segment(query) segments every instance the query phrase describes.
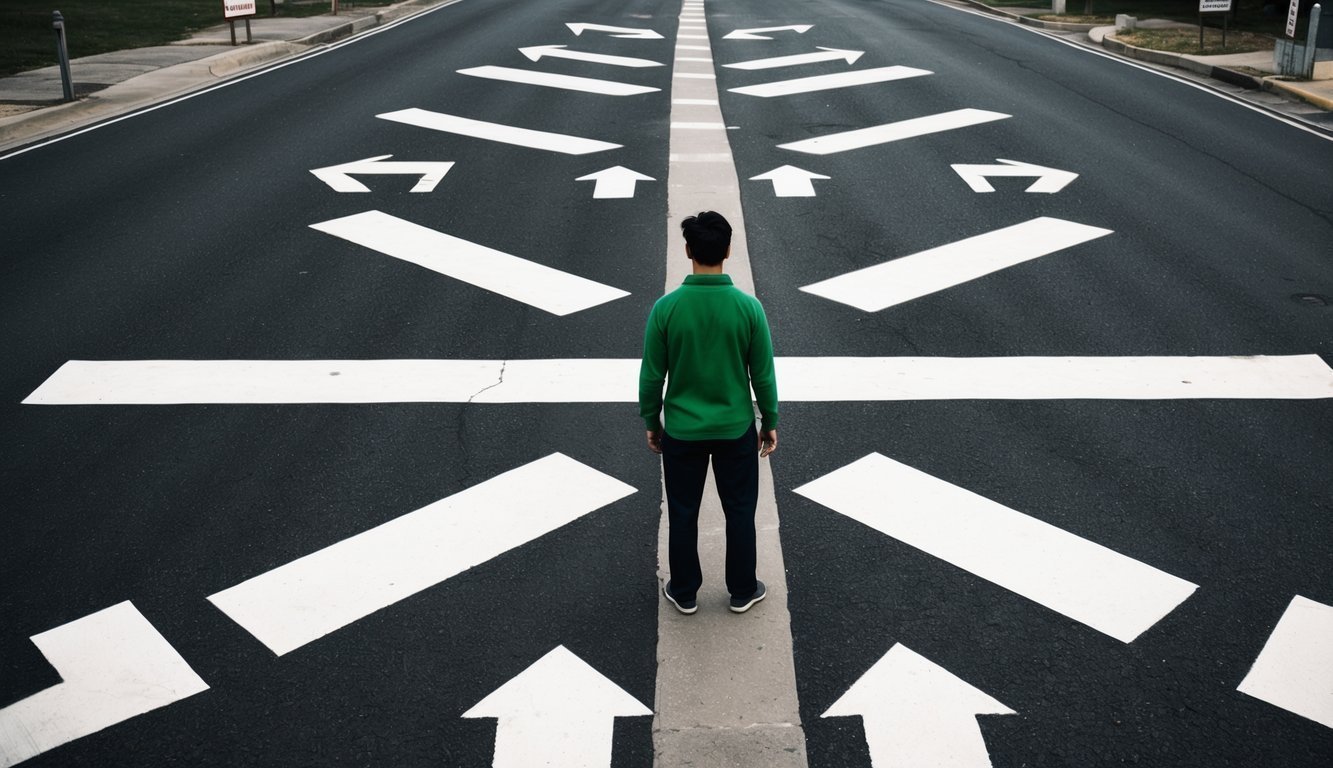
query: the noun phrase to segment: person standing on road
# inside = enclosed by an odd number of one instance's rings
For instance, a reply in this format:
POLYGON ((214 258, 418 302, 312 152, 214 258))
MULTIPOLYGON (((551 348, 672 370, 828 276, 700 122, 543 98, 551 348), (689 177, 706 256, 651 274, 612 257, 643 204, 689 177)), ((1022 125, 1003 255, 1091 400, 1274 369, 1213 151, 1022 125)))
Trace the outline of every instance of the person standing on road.
POLYGON ((680 287, 657 300, 647 320, 639 384, 640 413, 646 424, 648 449, 661 455, 668 508, 670 578, 662 588, 666 597, 681 613, 694 614, 702 575, 697 549, 699 509, 710 459, 726 522, 726 580, 732 612, 743 613, 766 596, 766 586, 756 578, 755 516, 758 490, 758 459, 770 455, 777 448, 778 401, 770 330, 760 301, 736 288, 722 266, 730 251, 732 228, 720 213, 706 211, 682 220, 681 227, 693 268, 680 287), (763 420, 755 430, 755 401, 763 420))

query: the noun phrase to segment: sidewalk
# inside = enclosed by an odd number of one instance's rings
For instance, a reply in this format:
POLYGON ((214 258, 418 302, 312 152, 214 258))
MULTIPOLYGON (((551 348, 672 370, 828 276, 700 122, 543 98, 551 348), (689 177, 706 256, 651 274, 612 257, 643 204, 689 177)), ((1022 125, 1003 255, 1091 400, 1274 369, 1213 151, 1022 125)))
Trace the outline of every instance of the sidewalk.
MULTIPOLYGON (((1035 17, 1052 13, 1049 7, 1014 7, 998 8, 989 6, 979 0, 959 0, 965 4, 988 13, 1009 18, 1024 24, 1054 31, 1074 32, 1083 30, 1092 42, 1120 56, 1183 69, 1234 85, 1280 93, 1306 102, 1326 111, 1333 111, 1333 80, 1300 81, 1280 79, 1276 76, 1272 51, 1210 56, 1198 56, 1151 50, 1128 45, 1114 38, 1115 26, 1096 26, 1044 21, 1035 17)), ((1195 25, 1160 19, 1139 19, 1136 26, 1143 29, 1182 28, 1195 28, 1195 25)))
POLYGON ((167 45, 138 48, 73 59, 70 66, 76 101, 63 104, 60 68, 53 66, 0 78, 0 153, 77 128, 214 85, 237 73, 311 50, 318 46, 416 13, 451 0, 407 0, 394 5, 354 11, 346 14, 293 18, 251 17, 252 44, 245 44, 245 23, 237 22, 238 46, 231 46, 230 28, 225 23, 196 32, 189 38, 167 45))

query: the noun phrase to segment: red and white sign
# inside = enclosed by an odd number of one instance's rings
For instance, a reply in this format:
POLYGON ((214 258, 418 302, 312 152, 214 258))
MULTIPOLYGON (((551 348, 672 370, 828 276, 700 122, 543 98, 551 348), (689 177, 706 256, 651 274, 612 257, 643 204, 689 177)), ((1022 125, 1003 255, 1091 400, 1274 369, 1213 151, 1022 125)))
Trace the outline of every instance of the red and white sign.
POLYGON ((236 18, 253 16, 257 13, 256 0, 223 0, 224 20, 228 20, 236 18))

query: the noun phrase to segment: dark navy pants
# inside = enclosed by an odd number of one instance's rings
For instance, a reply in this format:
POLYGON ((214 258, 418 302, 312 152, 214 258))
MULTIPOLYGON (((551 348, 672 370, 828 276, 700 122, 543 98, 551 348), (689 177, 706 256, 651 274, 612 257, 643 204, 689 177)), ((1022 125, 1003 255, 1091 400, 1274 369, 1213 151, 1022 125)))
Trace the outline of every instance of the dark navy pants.
POLYGON ((726 518, 726 584, 731 596, 749 597, 757 588, 755 573, 756 566, 755 517, 758 489, 757 431, 753 423, 744 435, 734 439, 706 440, 678 440, 664 433, 662 440, 664 480, 668 507, 669 529, 669 564, 672 593, 679 599, 694 599, 703 580, 697 549, 699 511, 710 457, 719 496, 726 518))

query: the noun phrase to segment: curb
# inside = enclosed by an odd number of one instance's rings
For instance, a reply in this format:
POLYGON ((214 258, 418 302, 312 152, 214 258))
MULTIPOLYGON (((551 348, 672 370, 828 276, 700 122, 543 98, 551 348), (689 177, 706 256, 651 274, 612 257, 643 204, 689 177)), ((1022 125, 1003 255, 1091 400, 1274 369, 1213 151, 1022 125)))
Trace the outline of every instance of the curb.
POLYGON ((1263 89, 1263 80, 1258 77, 1226 68, 1197 61, 1178 54, 1141 48, 1125 43, 1107 34, 1102 40, 1102 46, 1111 52, 1130 58, 1148 62, 1187 70, 1208 77, 1249 89, 1263 89))
POLYGON ((344 23, 294 40, 262 42, 219 53, 202 59, 152 71, 113 85, 76 101, 48 106, 0 119, 0 152, 7 152, 109 119, 117 117, 216 85, 242 72, 301 54, 317 46, 339 40, 414 14, 433 6, 451 4, 451 0, 407 0, 369 15, 349 19, 344 23), (176 87, 152 88, 155 77, 178 80, 176 87))
POLYGON ((1076 32, 1087 32, 1101 25, 1060 22, 1052 22, 1021 15, 988 5, 978 0, 960 0, 960 2, 982 11, 1013 20, 1025 25, 1053 31, 1076 32))
POLYGON ((1333 98, 1324 97, 1299 88, 1288 82, 1274 77, 1266 77, 1261 80, 1261 86, 1265 91, 1276 92, 1304 101, 1326 111, 1333 111, 1333 98))

